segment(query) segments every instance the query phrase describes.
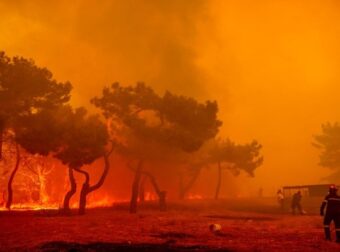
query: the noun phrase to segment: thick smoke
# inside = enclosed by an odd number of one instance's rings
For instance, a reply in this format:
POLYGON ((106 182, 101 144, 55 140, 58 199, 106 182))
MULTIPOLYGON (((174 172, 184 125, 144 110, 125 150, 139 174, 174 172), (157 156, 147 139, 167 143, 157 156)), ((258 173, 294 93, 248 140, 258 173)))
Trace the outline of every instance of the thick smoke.
POLYGON ((264 145, 265 164, 256 172, 252 187, 253 192, 263 185, 265 194, 269 191, 274 192, 277 187, 286 184, 318 183, 328 173, 327 169, 318 167, 318 154, 311 144, 314 135, 320 133, 320 126, 323 122, 339 120, 340 116, 338 108, 340 51, 339 23, 340 6, 336 1, 300 0, 283 1, 181 0, 159 0, 47 1, 19 1, 1 0, 0 5, 0 48, 10 54, 34 58, 39 65, 48 66, 60 81, 69 80, 74 84, 73 103, 77 105, 87 105, 90 98, 99 93, 102 87, 116 81, 126 84, 144 81, 162 93, 165 89, 201 99, 217 99, 220 105, 220 116, 224 123, 221 135, 230 137, 238 142, 246 142, 255 138, 264 145))
POLYGON ((7 22, 14 26, 26 24, 25 27, 20 28, 16 43, 20 43, 21 47, 30 48, 24 54, 47 64, 51 67, 57 69, 57 74, 64 78, 69 78, 74 82, 77 99, 85 100, 91 98, 94 89, 98 92, 103 85, 107 85, 114 81, 132 84, 138 81, 144 81, 162 91, 167 89, 187 95, 205 97, 207 80, 203 69, 199 68, 197 38, 200 33, 205 32, 203 25, 209 22, 209 4, 205 1, 197 0, 179 1, 181 0, 169 1, 137 0, 117 1, 107 0, 103 1, 24 1, 14 4, 10 1, 3 6, 7 8, 7 22), (10 20, 13 16, 17 20, 10 20))

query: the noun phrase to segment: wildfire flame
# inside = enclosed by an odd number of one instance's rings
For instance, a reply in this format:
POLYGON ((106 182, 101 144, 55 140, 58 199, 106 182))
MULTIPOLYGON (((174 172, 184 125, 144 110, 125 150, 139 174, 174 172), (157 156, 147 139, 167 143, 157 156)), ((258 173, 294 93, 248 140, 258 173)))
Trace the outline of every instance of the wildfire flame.
MULTIPOLYGON (((58 203, 37 203, 31 202, 33 203, 18 203, 12 204, 11 209, 12 210, 16 211, 37 210, 57 210, 61 208, 62 204, 58 203)), ((104 195, 99 197, 93 198, 89 197, 87 207, 88 208, 112 207, 115 203, 125 201, 123 200, 117 200, 107 195, 104 195)), ((73 209, 77 209, 79 205, 78 201, 75 201, 75 202, 71 204, 71 208, 73 209)), ((3 206, 0 206, 0 211, 7 211, 3 203, 3 206)))
POLYGON ((199 200, 203 199, 203 196, 199 194, 188 194, 187 199, 192 200, 199 200))

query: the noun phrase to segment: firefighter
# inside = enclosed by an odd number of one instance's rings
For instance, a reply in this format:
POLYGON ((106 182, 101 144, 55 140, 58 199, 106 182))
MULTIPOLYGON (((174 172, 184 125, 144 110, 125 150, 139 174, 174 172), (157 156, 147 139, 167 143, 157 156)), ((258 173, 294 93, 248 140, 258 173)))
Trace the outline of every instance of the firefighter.
POLYGON ((303 212, 301 205, 301 200, 302 196, 301 191, 297 191, 299 192, 294 193, 292 200, 292 206, 291 204, 292 210, 293 215, 295 215, 295 209, 298 209, 299 213, 302 215, 304 214, 304 210, 303 212))
POLYGON ((340 196, 337 195, 337 189, 335 185, 331 185, 329 189, 329 192, 325 199, 322 203, 320 210, 320 215, 325 217, 324 218, 324 222, 323 220, 325 236, 326 240, 331 240, 330 227, 331 222, 334 221, 336 234, 336 242, 340 243, 340 196), (324 215, 324 212, 326 206, 326 211, 324 215))

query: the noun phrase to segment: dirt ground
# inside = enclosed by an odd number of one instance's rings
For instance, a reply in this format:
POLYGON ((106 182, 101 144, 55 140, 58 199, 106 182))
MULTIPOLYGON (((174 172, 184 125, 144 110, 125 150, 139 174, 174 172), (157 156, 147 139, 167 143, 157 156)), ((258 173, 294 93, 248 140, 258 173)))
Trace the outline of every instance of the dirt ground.
POLYGON ((334 242, 327 242, 323 240, 322 218, 317 215, 317 207, 309 207, 313 210, 302 216, 293 216, 289 213, 280 213, 276 206, 263 202, 246 200, 230 201, 200 201, 170 204, 168 213, 157 212, 155 202, 140 207, 138 214, 128 214, 126 203, 103 209, 90 209, 84 216, 60 216, 57 211, 40 211, 0 212, 0 251, 6 251, 294 251, 340 251, 340 246, 334 242), (209 225, 215 223, 220 224, 222 228, 221 233, 215 234, 209 230, 209 225))

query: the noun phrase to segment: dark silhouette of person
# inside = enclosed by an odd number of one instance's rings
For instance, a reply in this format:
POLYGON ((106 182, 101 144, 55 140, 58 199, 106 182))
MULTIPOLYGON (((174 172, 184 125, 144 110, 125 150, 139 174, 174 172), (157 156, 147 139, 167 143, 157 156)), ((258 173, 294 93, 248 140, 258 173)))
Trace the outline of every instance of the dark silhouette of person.
POLYGON ((260 187, 258 193, 258 197, 261 198, 263 197, 263 189, 264 188, 260 187))
POLYGON ((277 192, 277 197, 278 203, 280 207, 281 210, 284 210, 284 195, 281 189, 280 188, 277 192))
POLYGON ((301 191, 297 191, 299 192, 294 193, 292 199, 292 204, 291 206, 293 215, 295 215, 295 210, 297 209, 302 216, 304 213, 301 206, 301 200, 302 196, 301 191))
POLYGON ((325 217, 324 218, 323 222, 324 226, 325 238, 327 240, 331 240, 331 236, 330 227, 331 222, 334 221, 336 234, 336 242, 340 244, 340 196, 337 195, 337 189, 335 185, 331 185, 329 189, 329 192, 322 203, 320 209, 320 215, 325 217), (324 211, 326 207, 326 211, 324 215, 324 212, 324 211))

